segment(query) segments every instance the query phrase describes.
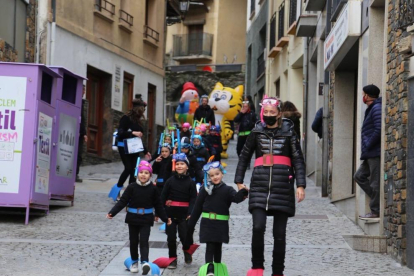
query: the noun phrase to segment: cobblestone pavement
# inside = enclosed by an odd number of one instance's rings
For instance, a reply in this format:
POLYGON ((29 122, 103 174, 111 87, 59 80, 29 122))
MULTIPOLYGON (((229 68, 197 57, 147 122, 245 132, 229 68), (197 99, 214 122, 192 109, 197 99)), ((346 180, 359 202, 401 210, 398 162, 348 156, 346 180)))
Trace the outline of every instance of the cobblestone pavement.
MULTIPOLYGON (((127 246, 128 232, 122 212, 112 220, 105 219, 105 215, 114 204, 106 197, 110 187, 116 182, 123 165, 119 163, 81 167, 81 175, 85 182, 76 185, 75 203, 72 208, 68 202, 53 202, 49 215, 35 211, 30 217, 29 225, 24 226, 24 213, 10 214, 10 209, 0 209, 0 276, 25 275, 130 275, 123 267, 122 260, 129 255, 127 246)), ((364 234, 361 230, 341 213, 329 200, 319 196, 319 188, 310 183, 306 191, 308 196, 305 201, 297 205, 297 216, 289 220, 287 235, 286 275, 386 275, 414 275, 413 271, 394 262, 389 256, 382 254, 365 253, 351 250, 343 239, 341 234, 364 234)), ((223 261, 228 265, 230 276, 244 276, 250 265, 250 247, 252 220, 247 210, 248 201, 238 204, 232 204, 230 226, 231 232, 230 243, 223 248, 223 261)), ((198 275, 198 269, 204 262, 205 245, 201 245, 200 249, 194 254, 193 264, 185 265, 180 251, 178 269, 164 271, 162 275, 198 275)), ((273 237, 270 231, 273 219, 269 218, 267 224, 268 230, 265 235, 266 249, 266 275, 270 275, 273 237)), ((232 184, 236 165, 235 142, 231 142, 229 152, 233 158, 226 160, 228 164, 225 180, 226 184, 232 184)), ((151 231, 151 241, 166 242, 166 235, 158 231, 159 223, 151 231)), ((163 248, 150 248, 151 259, 161 256, 167 256, 167 250, 163 248)), ((248 171, 245 178, 247 185, 252 171, 248 171)), ((198 240, 198 228, 194 239, 198 240)))

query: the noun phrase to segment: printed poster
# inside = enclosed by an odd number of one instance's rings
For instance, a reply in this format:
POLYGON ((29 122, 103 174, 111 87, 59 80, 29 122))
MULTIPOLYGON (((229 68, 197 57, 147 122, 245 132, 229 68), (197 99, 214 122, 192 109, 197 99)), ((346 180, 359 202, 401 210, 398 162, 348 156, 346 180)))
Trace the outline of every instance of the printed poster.
POLYGON ((22 143, 24 135, 24 131, 25 105, 27 78, 21 77, 16 77, 0 76, 0 161, 0 193, 19 193, 19 188, 22 148, 22 143))
POLYGON ((74 159, 76 155, 75 150, 75 145, 78 141, 78 137, 76 137, 77 125, 77 121, 74 117, 61 113, 60 112, 59 127, 58 147, 57 156, 57 161, 55 170, 57 175, 62 177, 73 178, 74 163, 74 159))
POLYGON ((39 112, 37 146, 36 176, 35 193, 48 194, 49 190, 50 161, 51 160, 52 128, 53 118, 41 112, 39 112))

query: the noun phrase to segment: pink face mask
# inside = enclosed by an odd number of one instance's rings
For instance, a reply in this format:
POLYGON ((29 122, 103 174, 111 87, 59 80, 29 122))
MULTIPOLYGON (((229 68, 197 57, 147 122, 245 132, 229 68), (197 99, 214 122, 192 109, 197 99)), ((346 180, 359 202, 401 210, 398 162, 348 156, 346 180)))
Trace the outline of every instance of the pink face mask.
POLYGON ((366 95, 365 96, 364 94, 362 99, 364 104, 368 103, 367 102, 366 95))

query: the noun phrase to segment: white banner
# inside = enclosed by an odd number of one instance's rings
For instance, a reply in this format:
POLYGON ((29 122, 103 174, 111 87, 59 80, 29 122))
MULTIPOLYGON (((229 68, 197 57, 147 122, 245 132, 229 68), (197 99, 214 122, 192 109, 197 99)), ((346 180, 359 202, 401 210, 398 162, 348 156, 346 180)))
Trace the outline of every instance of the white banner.
POLYGON ((59 122, 59 128, 58 147, 56 167, 56 175, 69 178, 72 178, 74 169, 73 165, 74 163, 74 159, 76 155, 75 150, 75 145, 78 141, 79 137, 76 137, 77 123, 76 118, 70 116, 62 113, 61 112, 59 122))
POLYGON ((22 77, 10 77, 0 76, 0 126, 1 124, 0 133, 0 193, 19 193, 19 187, 21 162, 22 144, 24 132, 23 128, 24 124, 25 110, 26 88, 27 79, 22 77))
POLYGON ((52 138, 51 140, 52 132, 52 127, 53 119, 49 116, 40 112, 39 114, 37 144, 37 153, 35 187, 35 193, 48 194, 49 190, 50 161, 51 155, 51 148, 52 138))

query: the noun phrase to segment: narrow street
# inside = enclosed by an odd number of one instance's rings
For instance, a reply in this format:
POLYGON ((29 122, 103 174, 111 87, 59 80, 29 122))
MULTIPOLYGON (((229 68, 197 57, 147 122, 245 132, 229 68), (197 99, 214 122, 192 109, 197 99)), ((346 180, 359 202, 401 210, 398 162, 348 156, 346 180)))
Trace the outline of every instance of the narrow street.
MULTIPOLYGON (((49 215, 31 214, 29 225, 24 226, 24 215, 9 215, 5 213, 11 209, 1 209, 0 236, 0 259, 1 275, 7 276, 34 275, 132 275, 123 267, 123 262, 129 255, 127 226, 124 222, 125 215, 121 213, 111 221, 104 217, 113 204, 107 197, 108 189, 115 183, 122 166, 118 163, 83 167, 80 173, 85 182, 77 183, 74 207, 65 202, 54 202, 49 215)), ((364 234, 361 230, 325 199, 319 196, 320 189, 310 182, 307 189, 307 197, 304 202, 297 205, 297 216, 288 222, 286 275, 414 275, 411 270, 394 262, 390 256, 380 254, 366 253, 351 250, 341 235, 346 234, 364 234)), ((250 265, 250 245, 252 220, 247 210, 247 200, 241 204, 232 206, 230 223, 231 235, 230 243, 224 246, 223 260, 228 266, 230 275, 244 276, 250 265)), ((162 275, 198 275, 198 269, 203 264, 205 247, 202 245, 194 255, 193 265, 185 265, 182 254, 179 257, 179 267, 175 270, 165 270, 162 275)), ((158 230, 160 224, 156 223, 150 236, 150 260, 167 255, 166 235, 158 230)), ((227 160, 228 166, 225 182, 232 185, 236 165, 235 142, 231 141, 230 150, 231 159, 227 160)), ((265 236, 267 257, 265 276, 270 274, 272 250, 272 231, 267 231, 265 236)), ((269 218, 268 223, 269 230, 272 222, 269 218)), ((250 170, 245 179, 250 179, 250 170)), ((194 236, 198 240, 198 230, 194 236)))

